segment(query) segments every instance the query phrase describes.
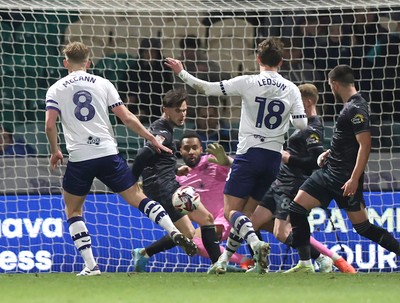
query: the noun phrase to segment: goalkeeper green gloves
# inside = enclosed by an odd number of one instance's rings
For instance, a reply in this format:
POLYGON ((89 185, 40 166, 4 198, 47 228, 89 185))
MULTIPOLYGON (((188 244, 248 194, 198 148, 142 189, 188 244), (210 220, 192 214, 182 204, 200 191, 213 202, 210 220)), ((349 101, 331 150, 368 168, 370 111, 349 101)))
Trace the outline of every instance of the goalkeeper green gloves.
POLYGON ((232 163, 232 159, 226 155, 226 153, 223 147, 223 146, 218 143, 211 143, 213 144, 209 144, 206 150, 206 152, 214 156, 215 157, 210 157, 208 160, 209 162, 224 166, 230 166, 232 163))

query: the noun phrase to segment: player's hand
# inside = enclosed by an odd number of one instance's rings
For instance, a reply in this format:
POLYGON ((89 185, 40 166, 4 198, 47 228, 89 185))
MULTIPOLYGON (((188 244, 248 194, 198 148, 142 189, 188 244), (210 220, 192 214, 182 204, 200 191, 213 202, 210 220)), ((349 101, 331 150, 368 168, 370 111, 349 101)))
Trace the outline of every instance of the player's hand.
POLYGON ((211 143, 213 144, 209 144, 206 150, 206 152, 214 156, 215 157, 212 157, 208 158, 208 162, 215 163, 224 166, 229 166, 231 163, 231 159, 227 156, 223 146, 218 143, 211 143))
POLYGON ((282 163, 287 164, 289 162, 290 154, 290 153, 284 150, 283 149, 281 153, 282 155, 282 163))
POLYGON ((329 157, 331 150, 329 149, 319 155, 317 159, 317 163, 319 167, 323 167, 325 166, 327 162, 327 158, 329 157))
POLYGON ((344 197, 349 196, 354 196, 358 188, 358 180, 355 180, 351 178, 340 188, 343 190, 343 195, 344 197))
POLYGON ((180 166, 177 170, 176 175, 179 176, 185 176, 189 173, 190 169, 190 167, 186 165, 184 165, 180 166))
POLYGON ((151 142, 152 146, 156 151, 157 153, 161 153, 161 151, 164 151, 168 153, 172 154, 172 150, 167 147, 163 145, 163 141, 166 139, 163 137, 158 135, 148 140, 151 142))
POLYGON ((56 151, 58 152, 51 154, 50 163, 51 169, 55 170, 58 166, 58 162, 59 163, 62 165, 64 163, 63 158, 64 160, 62 152, 59 150, 56 151))
POLYGON ((177 59, 171 58, 167 57, 169 58, 166 58, 164 63, 167 67, 171 68, 171 69, 174 73, 178 74, 184 69, 181 61, 177 59))

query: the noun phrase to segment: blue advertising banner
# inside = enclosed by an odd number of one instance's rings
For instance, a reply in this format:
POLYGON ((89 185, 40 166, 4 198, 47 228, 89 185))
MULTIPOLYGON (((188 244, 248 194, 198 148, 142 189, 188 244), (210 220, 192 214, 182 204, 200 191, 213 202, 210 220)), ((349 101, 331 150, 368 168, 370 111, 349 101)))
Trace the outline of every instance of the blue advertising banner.
MULTIPOLYGON (((83 261, 73 244, 68 231, 62 198, 58 195, 29 195, 25 196, 0 196, 0 272, 65 272, 80 271, 83 265, 83 261)), ((87 196, 84 217, 91 235, 94 254, 103 272, 121 272, 132 271, 131 250, 135 247, 142 247, 165 235, 164 231, 154 224, 136 209, 128 205, 117 194, 97 194, 87 196)), ((378 245, 356 234, 344 212, 332 207, 328 212, 321 209, 314 209, 309 217, 313 236, 344 257, 357 269, 363 271, 398 271, 399 262, 394 254, 388 252, 378 245)), ((394 193, 366 193, 365 197, 371 222, 387 229, 399 240, 400 238, 400 192, 394 193)), ((188 258, 178 247, 154 256, 149 264, 149 271, 206 271, 209 266, 209 260, 201 257, 188 258)), ((270 271, 284 270, 294 265, 298 261, 296 252, 277 242, 273 236, 263 232, 264 239, 271 243, 270 271)), ((238 252, 248 254, 247 246, 243 245, 238 252)))

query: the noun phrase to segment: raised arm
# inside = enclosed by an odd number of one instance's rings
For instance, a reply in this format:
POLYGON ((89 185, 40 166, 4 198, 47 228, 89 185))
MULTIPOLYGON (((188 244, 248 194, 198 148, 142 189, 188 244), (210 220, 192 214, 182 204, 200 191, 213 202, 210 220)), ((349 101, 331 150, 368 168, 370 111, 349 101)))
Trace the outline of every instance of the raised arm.
POLYGON ((190 86, 200 93, 209 96, 220 96, 225 95, 221 89, 221 82, 208 82, 197 78, 190 74, 185 70, 184 70, 182 62, 180 60, 172 58, 165 58, 165 65, 173 70, 174 73, 178 75, 178 76, 182 81, 190 86))

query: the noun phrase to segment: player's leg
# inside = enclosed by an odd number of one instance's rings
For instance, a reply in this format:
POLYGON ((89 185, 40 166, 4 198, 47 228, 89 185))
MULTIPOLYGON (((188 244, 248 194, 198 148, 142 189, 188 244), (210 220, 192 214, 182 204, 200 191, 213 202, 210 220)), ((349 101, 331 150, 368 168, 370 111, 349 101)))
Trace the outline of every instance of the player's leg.
MULTIPOLYGON (((95 176, 115 192, 119 193, 129 204, 137 208, 154 222, 166 230, 172 239, 177 245, 181 246, 188 255, 192 256, 196 254, 197 248, 193 242, 177 229, 166 210, 160 203, 149 198, 144 194, 125 161, 120 155, 105 157, 107 161, 103 161, 101 170, 95 176)), ((166 203, 164 206, 173 208, 171 201, 168 201, 171 203, 166 203)))
MULTIPOLYGON (((217 235, 220 235, 220 241, 224 241, 228 239, 230 234, 231 226, 228 221, 227 221, 223 215, 223 211, 219 214, 217 214, 217 216, 214 220, 217 230, 217 235)), ((235 252, 231 255, 229 261, 236 264, 239 264, 242 269, 247 270, 251 267, 253 267, 254 263, 253 259, 239 253, 235 252)), ((220 247, 222 253, 225 249, 221 246, 220 245, 220 247)))
POLYGON ((296 196, 289 206, 289 215, 292 228, 293 238, 293 247, 297 249, 299 254, 300 260, 297 266, 287 271, 288 273, 305 271, 306 272, 314 272, 311 260, 310 231, 310 226, 308 220, 309 211, 313 208, 320 206, 327 207, 334 196, 330 182, 330 176, 323 170, 317 170, 302 184, 296 196))
POLYGON ((209 269, 208 273, 212 273, 223 274, 227 271, 227 267, 230 260, 236 252, 236 251, 240 246, 242 244, 243 240, 237 233, 235 228, 232 227, 230 230, 230 233, 227 239, 226 245, 224 250, 220 256, 217 262, 213 264, 213 266, 209 269))
MULTIPOLYGON (((189 218, 193 221, 197 223, 200 227, 201 232, 196 235, 200 236, 202 241, 201 246, 206 250, 209 257, 213 265, 216 262, 221 254, 219 243, 219 239, 217 235, 216 230, 214 223, 214 218, 210 212, 206 209, 202 203, 200 203, 199 208, 189 214, 189 218)), ((195 240, 197 247, 199 247, 197 243, 195 240)))
MULTIPOLYGON (((145 272, 146 266, 148 261, 152 256, 156 254, 170 249, 178 245, 171 237, 170 235, 165 235, 165 236, 157 240, 148 246, 144 248, 137 248, 132 251, 132 253, 134 264, 134 272, 145 272)), ((195 230, 188 216, 177 213, 174 209, 170 209, 167 206, 167 211, 170 215, 171 219, 178 230, 186 237, 190 239, 194 237, 195 230)), ((182 246, 183 250, 190 256, 194 256, 197 252, 197 244, 192 240, 190 241, 195 245, 188 245, 182 246)))
MULTIPOLYGON (((267 255, 269 254, 270 248, 269 244, 265 243, 266 242, 260 240, 250 220, 243 212, 237 211, 233 209, 229 211, 229 207, 225 209, 225 215, 230 215, 230 222, 232 226, 235 230, 239 238, 243 239, 250 245, 254 252, 254 259, 257 264, 259 269, 259 273, 264 273, 268 266, 267 255)), ((226 195, 226 205, 233 205, 236 209, 240 209, 240 204, 245 202, 241 199, 232 196, 226 195)), ((246 203, 250 205, 257 205, 259 202, 252 198, 249 198, 246 203)))
POLYGON ((368 216, 363 201, 360 205, 360 210, 354 210, 350 209, 346 210, 348 217, 352 223, 354 228, 361 236, 365 237, 378 244, 389 251, 394 253, 398 256, 400 256, 400 245, 398 241, 385 229, 381 227, 377 226, 373 224, 368 220, 368 216))
MULTIPOLYGON (((250 220, 253 224, 253 228, 258 232, 266 226, 267 226, 271 225, 267 223, 269 223, 273 221, 273 214, 270 209, 268 204, 267 201, 271 201, 269 198, 271 197, 269 193, 267 193, 271 191, 268 191, 261 202, 256 208, 254 212, 252 214, 250 218, 250 220)), ((264 268, 260 266, 257 262, 255 262, 255 266, 247 271, 247 273, 262 273, 266 272, 267 268, 264 268)), ((273 204, 275 204, 276 203, 272 200, 273 204)))
MULTIPOLYGON (((310 241, 311 247, 315 247, 315 249, 319 251, 322 254, 328 257, 333 260, 333 263, 341 272, 346 273, 356 273, 356 272, 353 266, 349 264, 346 260, 335 252, 329 249, 320 242, 315 239, 316 238, 310 237, 310 241)), ((320 268, 321 270, 321 264, 320 266, 319 264, 320 268)))
POLYGON ((310 228, 308 220, 308 214, 311 209, 320 205, 320 202, 312 196, 303 190, 299 190, 299 191, 295 198, 291 203, 289 207, 289 212, 290 220, 292 227, 293 241, 292 243, 293 247, 297 249, 299 254, 300 260, 297 266, 287 271, 287 273, 298 272, 314 272, 314 269, 311 260, 310 232, 310 228))
MULTIPOLYGON (((136 184, 129 188, 124 191, 119 193, 129 204, 136 207, 150 219, 155 223, 159 225, 166 230, 174 241, 175 237, 186 237, 182 235, 182 234, 174 224, 163 206, 159 203, 145 196, 143 192, 139 188, 136 184)), ((187 238, 188 244, 190 241, 187 238)))
POLYGON ((69 227, 69 231, 75 246, 78 250, 83 258, 85 263, 85 267, 78 275, 82 276, 89 275, 99 275, 100 271, 94 258, 91 246, 91 238, 85 223, 82 216, 82 207, 85 200, 85 196, 77 196, 69 193, 64 190, 63 195, 66 206, 67 222, 69 227))
POLYGON ((85 276, 100 275, 101 273, 93 255, 91 244, 91 238, 83 218, 83 210, 82 208, 87 194, 90 190, 95 174, 96 167, 101 159, 96 159, 94 160, 75 162, 68 162, 63 181, 63 196, 66 207, 65 209, 69 231, 75 246, 78 250, 83 258, 85 263, 85 267, 77 276, 85 276))

